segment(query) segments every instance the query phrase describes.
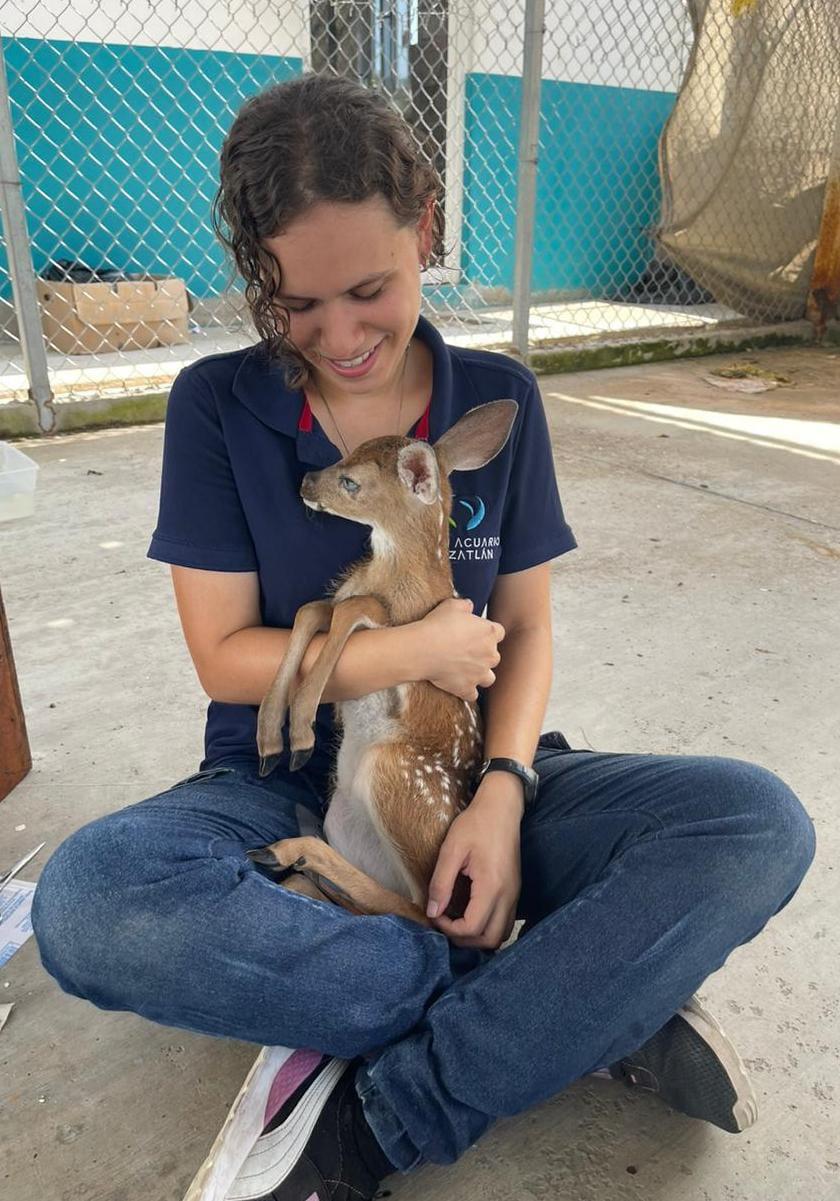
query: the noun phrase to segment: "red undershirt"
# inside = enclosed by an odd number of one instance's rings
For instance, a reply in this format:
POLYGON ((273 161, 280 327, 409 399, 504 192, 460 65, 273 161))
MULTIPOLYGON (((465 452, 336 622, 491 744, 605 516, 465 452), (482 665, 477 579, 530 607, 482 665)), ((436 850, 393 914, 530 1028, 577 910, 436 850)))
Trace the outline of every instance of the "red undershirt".
MULTIPOLYGON (((307 398, 305 396, 299 419, 298 431, 308 433, 312 432, 313 415, 307 398)), ((416 424, 416 428, 413 436, 418 439, 429 440, 429 417, 431 397, 425 410, 416 424)))

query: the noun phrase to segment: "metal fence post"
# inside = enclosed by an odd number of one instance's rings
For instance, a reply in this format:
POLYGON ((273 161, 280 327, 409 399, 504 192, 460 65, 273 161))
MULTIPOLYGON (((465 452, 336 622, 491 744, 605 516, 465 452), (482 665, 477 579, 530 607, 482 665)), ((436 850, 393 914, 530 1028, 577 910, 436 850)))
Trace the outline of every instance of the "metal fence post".
POLYGON ((534 232, 543 44, 545 29, 544 15, 545 0, 526 0, 523 58, 521 119, 520 125, 515 248, 512 333, 514 347, 523 360, 527 360, 529 343, 530 292, 534 232))
POLYGON ((40 429, 45 433, 53 432, 56 421, 36 289, 14 137, 3 41, 0 36, 0 205, 16 314, 30 397, 36 404, 40 429))

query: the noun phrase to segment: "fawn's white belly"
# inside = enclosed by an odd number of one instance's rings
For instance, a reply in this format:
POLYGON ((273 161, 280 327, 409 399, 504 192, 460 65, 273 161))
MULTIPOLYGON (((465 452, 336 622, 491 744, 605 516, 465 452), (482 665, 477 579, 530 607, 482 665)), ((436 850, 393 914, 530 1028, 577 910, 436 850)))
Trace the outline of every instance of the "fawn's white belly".
POLYGON ((397 721, 393 716, 394 692, 384 691, 341 703, 342 741, 338 755, 336 784, 324 822, 324 832, 328 842, 352 864, 382 885, 409 899, 415 899, 411 882, 399 858, 378 823, 370 794, 370 778, 378 744, 392 742, 397 732, 397 721))

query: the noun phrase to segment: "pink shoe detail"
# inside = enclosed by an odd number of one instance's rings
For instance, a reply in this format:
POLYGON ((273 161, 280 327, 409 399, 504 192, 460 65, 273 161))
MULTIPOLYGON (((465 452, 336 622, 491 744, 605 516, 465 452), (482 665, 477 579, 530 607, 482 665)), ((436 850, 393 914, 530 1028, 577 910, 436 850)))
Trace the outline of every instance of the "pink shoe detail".
MULTIPOLYGON (((302 1049, 294 1052, 279 1070, 272 1084, 267 1101, 263 1125, 267 1126, 285 1102, 305 1079, 318 1067, 324 1057, 321 1053, 314 1050, 302 1049)), ((315 1193, 305 1201, 320 1201, 315 1193)))

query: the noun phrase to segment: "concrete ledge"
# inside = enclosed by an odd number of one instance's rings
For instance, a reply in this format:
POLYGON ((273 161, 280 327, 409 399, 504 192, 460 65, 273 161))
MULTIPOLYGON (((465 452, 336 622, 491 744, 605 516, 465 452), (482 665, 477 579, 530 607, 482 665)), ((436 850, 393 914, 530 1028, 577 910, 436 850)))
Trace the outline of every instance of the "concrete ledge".
MULTIPOLYGON (((813 327, 807 320, 769 326, 739 327, 699 332, 689 331, 655 339, 617 338, 557 343, 549 347, 538 347, 531 351, 526 362, 537 375, 639 365, 653 362, 731 352, 747 352, 755 349, 812 343, 814 339, 813 327)), ((826 340, 839 340, 836 326, 826 335, 826 340)))
MULTIPOLYGON (((56 426, 53 433, 67 433, 96 428, 138 425, 163 421, 165 415, 168 393, 168 389, 119 398, 112 397, 55 402, 56 426)), ((14 401, 0 406, 0 438, 11 440, 41 434, 36 406, 32 401, 14 401)))

